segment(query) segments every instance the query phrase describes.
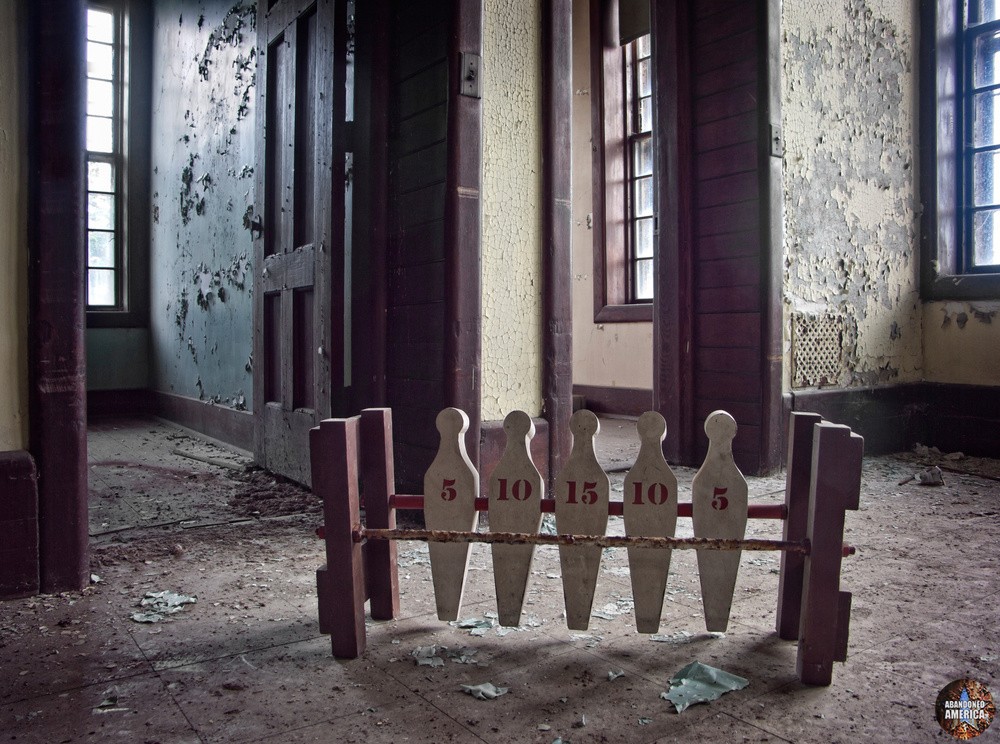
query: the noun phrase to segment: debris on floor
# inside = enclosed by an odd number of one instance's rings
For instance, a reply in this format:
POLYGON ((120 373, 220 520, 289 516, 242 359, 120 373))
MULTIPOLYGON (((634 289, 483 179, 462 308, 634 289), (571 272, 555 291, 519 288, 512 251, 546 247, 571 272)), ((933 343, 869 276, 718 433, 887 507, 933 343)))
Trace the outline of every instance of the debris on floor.
POLYGON ((696 661, 687 665, 670 679, 671 689, 660 694, 661 698, 669 701, 675 706, 676 712, 680 713, 690 706, 699 703, 709 702, 717 699, 725 693, 745 688, 749 684, 749 680, 696 661))
POLYGON ((915 481, 918 485, 939 486, 945 485, 941 468, 937 466, 933 466, 922 471, 917 472, 910 476, 905 478, 899 482, 899 486, 915 481))
POLYGON ((459 687, 465 692, 480 700, 493 700, 507 693, 510 688, 498 687, 488 681, 477 685, 467 685, 463 684, 459 687))
POLYGON ((140 607, 148 608, 144 611, 136 612, 130 616, 133 621, 141 623, 154 623, 164 621, 167 617, 182 611, 185 605, 198 602, 196 597, 165 590, 158 592, 147 592, 144 597, 139 603, 140 607))

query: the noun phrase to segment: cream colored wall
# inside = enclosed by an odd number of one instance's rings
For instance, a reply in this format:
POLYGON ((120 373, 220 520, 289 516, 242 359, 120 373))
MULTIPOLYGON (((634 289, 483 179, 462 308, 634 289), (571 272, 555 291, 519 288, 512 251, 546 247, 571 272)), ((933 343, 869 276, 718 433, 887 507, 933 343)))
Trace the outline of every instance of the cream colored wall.
POLYGON ((924 357, 925 379, 931 382, 979 385, 1000 385, 1000 302, 928 302, 924 307, 924 357))
POLYGON ((572 304, 573 339, 573 383, 583 385, 651 389, 653 377, 652 323, 594 323, 593 268, 594 235, 590 225, 593 209, 590 76, 589 0, 573 0, 573 54, 572 169, 572 241, 573 281, 572 304))
POLYGON ((915 381, 922 378, 922 304, 919 296, 916 161, 916 5, 908 0, 812 0, 782 4, 782 118, 784 141, 785 276, 786 390, 790 385, 790 312, 843 317, 843 365, 833 384, 844 387, 915 381))
POLYGON ((541 414, 542 336, 542 230, 541 137, 542 115, 540 4, 537 0, 484 0, 483 80, 482 277, 482 419, 501 419, 512 409, 522 409, 532 415, 541 414))
POLYGON ((21 102, 18 26, 19 2, 2 2, 0 6, 0 268, 0 356, 0 451, 26 449, 28 439, 27 384, 27 272, 25 146, 21 102))

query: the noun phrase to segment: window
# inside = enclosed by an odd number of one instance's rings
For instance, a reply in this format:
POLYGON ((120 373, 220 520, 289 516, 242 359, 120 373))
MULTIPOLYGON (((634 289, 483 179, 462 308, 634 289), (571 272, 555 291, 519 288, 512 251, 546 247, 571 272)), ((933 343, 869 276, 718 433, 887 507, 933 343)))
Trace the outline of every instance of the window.
POLYGON ((996 271, 1000 268, 1000 105, 1000 10, 992 0, 981 0, 969 4, 963 37, 965 85, 964 95, 965 157, 964 189, 965 193, 965 267, 969 272, 996 271))
POLYGON ((594 311, 595 322, 651 321, 655 251, 654 228, 652 101, 652 60, 648 25, 630 40, 622 40, 619 23, 619 1, 591 0, 591 81, 593 153, 594 311))
POLYGON ((653 298, 653 267, 654 245, 652 104, 650 38, 648 34, 624 46, 626 81, 626 129, 628 142, 627 175, 628 185, 627 228, 629 249, 628 253, 627 294, 629 302, 651 302, 653 298))
POLYGON ((920 188, 923 201, 921 257, 922 289, 925 299, 992 299, 1000 297, 1000 5, 994 0, 926 0, 921 5, 921 97, 924 102, 920 114, 921 157, 920 188))
POLYGON ((88 7, 87 16, 86 146, 87 150, 87 190, 86 231, 87 261, 87 309, 124 309, 122 190, 123 152, 122 112, 124 108, 122 75, 123 21, 121 12, 113 7, 94 4, 88 7))

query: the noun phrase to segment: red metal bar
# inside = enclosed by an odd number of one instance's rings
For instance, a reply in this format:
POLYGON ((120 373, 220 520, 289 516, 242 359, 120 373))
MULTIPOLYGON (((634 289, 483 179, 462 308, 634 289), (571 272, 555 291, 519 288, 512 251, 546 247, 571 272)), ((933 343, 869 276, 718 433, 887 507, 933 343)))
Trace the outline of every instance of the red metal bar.
MULTIPOLYGON (((767 519, 782 520, 786 518, 786 506, 782 504, 750 504, 748 508, 748 517, 752 519, 767 519)), ((420 495, 392 494, 389 499, 390 507, 396 509, 422 510, 424 497, 420 495)), ((623 502, 610 502, 608 507, 610 516, 623 516, 623 502)), ((692 507, 690 502, 680 502, 678 506, 678 517, 691 517, 692 507)), ((542 513, 555 513, 555 499, 543 499, 540 503, 542 513)), ((488 511, 489 505, 487 498, 479 497, 476 501, 476 511, 488 511)))

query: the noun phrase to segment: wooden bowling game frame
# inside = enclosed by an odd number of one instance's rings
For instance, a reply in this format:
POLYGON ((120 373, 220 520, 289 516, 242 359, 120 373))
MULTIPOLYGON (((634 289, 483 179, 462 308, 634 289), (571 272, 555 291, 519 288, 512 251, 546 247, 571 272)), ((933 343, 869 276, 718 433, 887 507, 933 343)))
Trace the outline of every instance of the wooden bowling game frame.
MULTIPOLYGON (((783 540, 761 540, 487 532, 468 530, 397 530, 396 509, 423 509, 425 496, 395 493, 391 410, 366 408, 358 417, 324 420, 310 434, 313 491, 323 500, 326 564, 316 571, 320 632, 330 635, 335 658, 358 658, 366 649, 365 605, 368 601, 373 620, 390 620, 400 615, 396 540, 405 539, 447 543, 542 544, 713 550, 780 550, 781 558, 776 613, 776 632, 781 639, 797 641, 797 674, 807 685, 830 685, 834 661, 847 661, 851 594, 840 589, 841 560, 855 551, 843 542, 845 511, 859 509, 863 439, 845 426, 825 422, 817 414, 792 412, 789 421, 785 504, 749 504, 747 518, 783 520, 783 540)), ((677 502, 677 517, 692 517, 692 502, 677 502)), ((538 504, 542 513, 556 511, 554 498, 542 498, 538 504)), ((623 516, 623 502, 609 502, 608 516, 623 516)), ((488 511, 490 499, 474 496, 475 511, 488 511)))

